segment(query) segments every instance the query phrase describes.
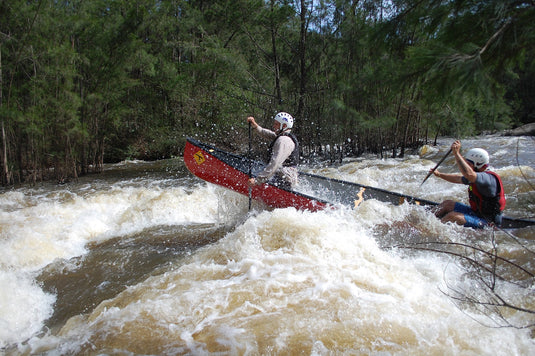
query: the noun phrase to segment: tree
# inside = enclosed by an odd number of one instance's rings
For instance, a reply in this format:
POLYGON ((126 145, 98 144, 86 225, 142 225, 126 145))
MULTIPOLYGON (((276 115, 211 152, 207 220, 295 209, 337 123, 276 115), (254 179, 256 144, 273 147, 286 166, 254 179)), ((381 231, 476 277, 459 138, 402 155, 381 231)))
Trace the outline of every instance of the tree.
POLYGON ((180 155, 186 136, 195 136, 239 150, 245 133, 244 116, 252 114, 265 119, 284 109, 294 115, 304 154, 321 153, 326 146, 336 147, 340 157, 368 152, 398 156, 428 140, 428 135, 469 134, 501 129, 530 120, 533 91, 529 79, 533 77, 533 5, 528 1, 472 1, 298 0, 221 0, 199 1, 187 0, 157 1, 153 0, 29 1, 0 1, 0 108, 2 184, 50 178, 51 167, 57 179, 101 170, 104 163, 130 158, 155 159, 180 155))
POLYGON ((390 35, 400 30, 400 24, 411 23, 420 23, 425 37, 417 39, 408 52, 408 66, 421 78, 424 93, 434 95, 428 101, 437 100, 437 95, 448 98, 450 103, 462 103, 462 97, 471 96, 470 106, 458 106, 466 121, 484 124, 476 130, 502 129, 510 123, 510 113, 504 100, 504 80, 514 74, 512 71, 523 62, 529 48, 533 48, 533 18, 535 14, 535 7, 531 1, 516 1, 506 2, 495 0, 482 2, 473 0, 457 2, 443 1, 421 1, 417 3, 406 1, 396 2, 397 7, 396 14, 387 22, 390 35), (501 122, 495 119, 501 117, 501 122))

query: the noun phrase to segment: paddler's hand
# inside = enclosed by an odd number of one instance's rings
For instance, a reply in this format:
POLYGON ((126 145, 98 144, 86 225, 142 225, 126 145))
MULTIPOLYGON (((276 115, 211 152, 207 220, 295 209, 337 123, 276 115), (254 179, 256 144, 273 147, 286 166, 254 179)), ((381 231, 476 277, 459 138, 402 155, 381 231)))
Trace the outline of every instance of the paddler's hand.
POLYGON ((451 144, 452 153, 456 156, 458 156, 460 152, 461 146, 461 142, 459 140, 455 140, 457 141, 454 141, 452 145, 451 144))
POLYGON ((440 172, 436 169, 433 170, 432 168, 429 172, 434 174, 436 177, 440 177, 440 172))
POLYGON ((247 183, 248 186, 250 187, 254 187, 256 185, 256 181, 255 178, 250 178, 247 183))
POLYGON ((250 116, 248 117, 247 118, 248 124, 249 122, 254 129, 255 129, 259 126, 256 122, 254 117, 250 116))

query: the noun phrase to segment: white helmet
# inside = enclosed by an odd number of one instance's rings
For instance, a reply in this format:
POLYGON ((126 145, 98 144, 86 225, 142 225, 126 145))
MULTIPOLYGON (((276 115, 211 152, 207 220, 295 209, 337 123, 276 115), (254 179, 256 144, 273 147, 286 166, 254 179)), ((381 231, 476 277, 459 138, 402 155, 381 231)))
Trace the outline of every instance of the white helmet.
POLYGON ((465 159, 470 161, 473 162, 475 168, 479 169, 483 167, 484 166, 489 164, 489 155, 487 151, 483 149, 479 148, 473 148, 468 151, 465 156, 465 159))
POLYGON ((274 118, 275 121, 277 121, 283 125, 283 124, 287 126, 286 127, 287 129, 291 129, 293 126, 294 119, 293 118, 291 115, 285 112, 278 112, 274 118))

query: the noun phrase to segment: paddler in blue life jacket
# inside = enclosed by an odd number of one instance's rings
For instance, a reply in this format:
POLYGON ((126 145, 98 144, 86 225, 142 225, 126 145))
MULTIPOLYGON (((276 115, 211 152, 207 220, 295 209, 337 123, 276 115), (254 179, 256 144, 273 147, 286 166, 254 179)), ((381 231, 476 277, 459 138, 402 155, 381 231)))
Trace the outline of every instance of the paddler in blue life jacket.
POLYGON ((257 184, 262 184, 268 182, 283 189, 290 189, 297 184, 298 178, 298 174, 297 167, 299 159, 299 144, 297 138, 290 132, 293 126, 294 120, 292 116, 285 112, 280 112, 275 115, 273 123, 273 130, 266 129, 257 124, 254 117, 248 116, 247 120, 260 136, 268 140, 273 140, 269 146, 270 156, 269 161, 265 168, 254 177, 249 179, 248 184, 251 187, 257 184))
POLYGON ((502 181, 498 174, 489 170, 489 156, 488 152, 480 148, 474 148, 469 150, 464 157, 460 154, 461 142, 457 140, 451 146, 456 162, 461 174, 447 174, 434 170, 434 175, 445 180, 453 183, 464 184, 469 186, 468 190, 470 206, 451 200, 447 200, 441 203, 435 211, 435 215, 440 218, 444 222, 454 222, 465 227, 480 228, 489 225, 501 225, 502 213, 505 207, 505 197, 502 181))

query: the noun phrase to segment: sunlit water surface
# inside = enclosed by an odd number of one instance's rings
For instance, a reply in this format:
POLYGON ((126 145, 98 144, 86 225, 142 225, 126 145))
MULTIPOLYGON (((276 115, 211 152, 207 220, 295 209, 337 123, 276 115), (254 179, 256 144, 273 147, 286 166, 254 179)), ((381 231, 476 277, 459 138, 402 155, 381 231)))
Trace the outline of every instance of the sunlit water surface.
MULTIPOLYGON (((476 231, 441 223, 424 207, 406 205, 395 206, 371 200, 352 210, 342 208, 315 213, 284 209, 265 209, 258 203, 248 212, 248 198, 203 182, 189 174, 180 159, 155 162, 127 162, 107 167, 106 172, 60 186, 48 183, 5 191, 0 194, 0 351, 8 355, 129 354, 212 354, 233 355, 288 354, 321 355, 400 354, 529 355, 535 353, 532 329, 520 327, 535 323, 533 315, 508 308, 495 310, 464 302, 460 296, 469 296, 486 303, 490 297, 483 278, 453 254, 435 253, 427 247, 458 243, 480 246, 484 250, 492 250, 493 237, 500 253, 533 274, 534 228, 513 231, 511 236, 500 231, 476 231), (426 249, 407 248, 424 245, 426 249)), ((448 150, 451 140, 443 140, 438 147, 426 147, 419 153, 400 159, 378 159, 374 157, 347 160, 336 166, 318 164, 302 167, 308 172, 382 188, 435 201, 466 198, 466 188, 431 177, 424 185, 419 186, 428 171, 448 150)), ((465 148, 480 146, 491 152, 493 166, 503 178, 508 200, 507 215, 532 218, 535 214, 535 143, 531 137, 486 137, 462 141, 465 148)), ((494 291, 512 304, 534 311, 533 278, 516 267, 500 267, 498 272, 516 283, 497 282, 494 291)), ((451 156, 440 168, 445 172, 457 171, 451 156)))

